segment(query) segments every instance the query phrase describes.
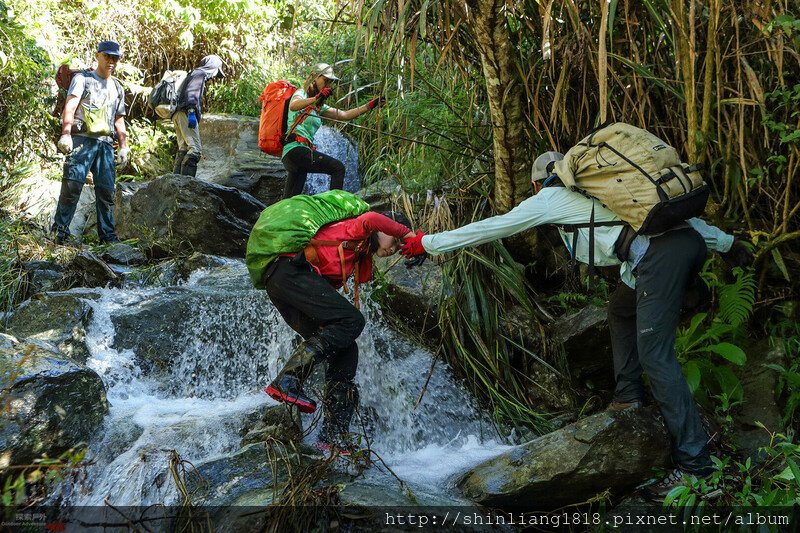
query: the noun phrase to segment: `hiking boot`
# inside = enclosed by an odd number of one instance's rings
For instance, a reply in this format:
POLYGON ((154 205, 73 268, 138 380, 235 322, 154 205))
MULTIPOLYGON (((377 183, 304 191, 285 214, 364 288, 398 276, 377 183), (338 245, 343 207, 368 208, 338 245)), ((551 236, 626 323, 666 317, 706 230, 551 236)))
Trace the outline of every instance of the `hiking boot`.
POLYGON ((348 440, 344 438, 349 434, 350 424, 359 401, 359 391, 355 384, 351 382, 332 381, 326 383, 326 388, 324 402, 324 416, 318 438, 320 442, 335 445, 341 445, 343 440, 348 440))
POLYGON ((620 402, 612 401, 607 408, 607 410, 616 411, 621 411, 631 409, 638 409, 643 407, 643 403, 640 399, 628 402, 620 402))
POLYGON ((313 413, 316 409, 316 402, 303 392, 302 383, 310 373, 315 363, 322 360, 324 356, 320 344, 314 338, 300 343, 289 358, 287 362, 276 378, 265 388, 265 392, 276 401, 296 405, 304 413, 313 413))
POLYGON ((644 488, 644 492, 645 496, 652 500, 663 501, 670 491, 679 486, 684 486, 689 484, 688 476, 694 476, 700 479, 704 479, 708 480, 712 477, 710 473, 705 475, 694 473, 685 472, 678 468, 674 468, 663 480, 654 483, 644 488))
POLYGON ((173 173, 176 174, 181 174, 184 159, 189 151, 187 150, 178 151, 175 157, 173 173))
POLYGON ((189 153, 183 160, 181 168, 181 174, 189 176, 194 177, 196 176, 197 168, 200 158, 200 153, 189 153))

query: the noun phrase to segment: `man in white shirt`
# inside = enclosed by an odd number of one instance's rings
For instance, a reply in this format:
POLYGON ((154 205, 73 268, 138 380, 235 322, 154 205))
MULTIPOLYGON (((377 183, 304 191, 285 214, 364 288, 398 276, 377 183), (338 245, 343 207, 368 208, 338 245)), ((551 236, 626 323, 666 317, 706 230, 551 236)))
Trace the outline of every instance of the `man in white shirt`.
POLYGON ((675 353, 675 333, 685 290, 701 269, 708 250, 718 252, 743 262, 750 260, 749 251, 731 236, 697 218, 657 236, 635 236, 628 250, 622 250, 623 259, 618 255, 619 241, 625 226, 617 216, 599 202, 565 187, 552 172, 552 164, 564 157, 558 152, 547 152, 535 160, 532 176, 534 195, 507 213, 438 234, 424 235, 420 232, 404 244, 401 252, 408 258, 426 253, 435 255, 504 238, 543 224, 556 225, 571 256, 584 263, 589 263, 589 229, 584 227, 568 232, 563 226, 588 224, 593 210, 595 223, 593 262, 595 266, 620 265, 620 275, 623 282, 609 300, 608 318, 612 339, 616 385, 615 394, 610 409, 640 408, 644 399, 642 372, 648 373, 653 394, 658 403, 673 441, 672 453, 676 468, 664 481, 653 486, 651 491, 654 496, 662 496, 681 481, 683 473, 705 476, 712 470, 707 444, 708 437, 675 353))

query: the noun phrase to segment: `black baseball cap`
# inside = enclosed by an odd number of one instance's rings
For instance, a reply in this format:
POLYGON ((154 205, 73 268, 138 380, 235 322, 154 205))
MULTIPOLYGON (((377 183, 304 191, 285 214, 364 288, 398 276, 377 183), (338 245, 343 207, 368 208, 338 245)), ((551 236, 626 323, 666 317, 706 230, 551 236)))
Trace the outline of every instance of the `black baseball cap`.
POLYGON ((108 40, 106 41, 102 41, 98 43, 97 48, 97 53, 104 53, 113 56, 120 57, 121 55, 120 46, 117 42, 108 40))

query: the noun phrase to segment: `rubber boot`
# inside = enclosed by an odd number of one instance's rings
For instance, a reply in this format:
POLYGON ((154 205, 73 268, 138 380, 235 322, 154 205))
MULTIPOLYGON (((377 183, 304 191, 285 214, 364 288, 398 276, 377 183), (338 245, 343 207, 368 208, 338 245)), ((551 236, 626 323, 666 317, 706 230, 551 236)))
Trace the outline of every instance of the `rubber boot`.
POLYGON ((181 174, 189 176, 194 177, 196 176, 197 168, 198 163, 200 159, 200 154, 194 153, 188 153, 184 159, 181 169, 181 174))
POLYGON ((326 383, 326 391, 324 401, 324 416, 318 439, 317 447, 325 451, 336 448, 341 455, 350 455, 354 447, 349 438, 350 424, 359 402, 359 392, 357 386, 351 382, 334 381, 326 383))
POLYGON ((265 392, 276 401, 296 405, 302 413, 313 413, 316 409, 316 402, 303 391, 302 384, 313 368, 314 364, 324 359, 324 354, 321 344, 317 340, 312 338, 300 343, 294 351, 283 368, 272 382, 266 387, 265 392))
POLYGON ((183 161, 186 156, 188 152, 187 150, 181 150, 177 152, 175 159, 174 164, 173 174, 181 174, 182 172, 183 161))

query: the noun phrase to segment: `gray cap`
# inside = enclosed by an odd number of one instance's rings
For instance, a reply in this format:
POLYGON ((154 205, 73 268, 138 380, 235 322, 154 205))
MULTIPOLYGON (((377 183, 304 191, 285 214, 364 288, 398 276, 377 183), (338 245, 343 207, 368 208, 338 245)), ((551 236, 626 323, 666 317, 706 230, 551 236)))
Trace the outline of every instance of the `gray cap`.
POLYGON ((321 75, 330 80, 340 80, 334 73, 333 68, 331 65, 324 63, 319 63, 313 66, 312 73, 316 76, 321 75))
POLYGON ((551 164, 564 159, 563 154, 553 151, 548 151, 538 156, 534 162, 531 174, 531 181, 544 180, 552 174, 552 167, 549 171, 547 167, 551 164))
POLYGON ((120 45, 114 41, 108 40, 99 42, 97 46, 97 52, 107 54, 111 56, 119 57, 121 56, 120 45))

